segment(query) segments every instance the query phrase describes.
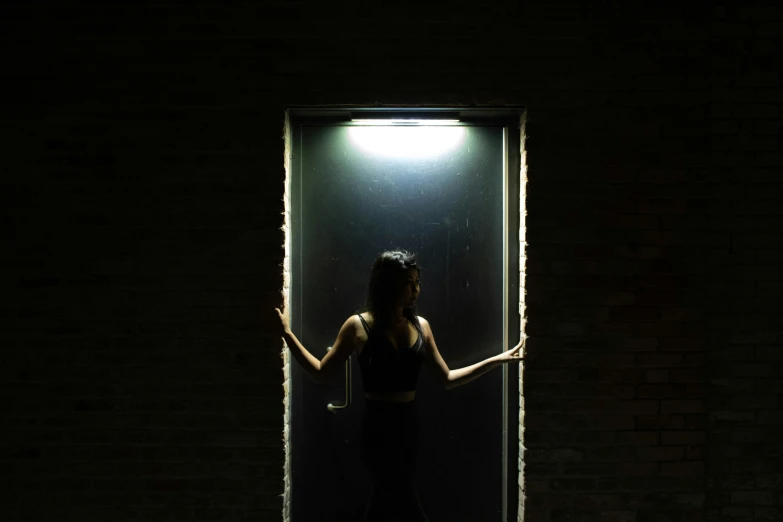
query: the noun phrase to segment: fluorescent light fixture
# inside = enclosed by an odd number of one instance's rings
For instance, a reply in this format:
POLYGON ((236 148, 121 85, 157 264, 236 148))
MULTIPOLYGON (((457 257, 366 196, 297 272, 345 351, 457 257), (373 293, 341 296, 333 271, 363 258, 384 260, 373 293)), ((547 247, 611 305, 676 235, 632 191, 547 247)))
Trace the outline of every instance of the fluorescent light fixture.
POLYGON ((367 126, 360 125, 348 127, 349 136, 352 142, 361 149, 373 155, 392 158, 407 159, 418 159, 436 157, 455 148, 463 141, 466 131, 466 127, 458 126, 430 125, 429 121, 420 125, 403 125, 399 126, 380 123, 367 126))
POLYGON ((351 111, 351 121, 361 124, 378 125, 444 125, 455 124, 460 121, 460 113, 455 111, 435 110, 410 110, 404 111, 389 109, 381 109, 377 110, 351 111))
POLYGON ((352 119, 353 122, 362 125, 430 125, 434 126, 443 125, 454 125, 460 122, 458 119, 368 119, 360 118, 358 119, 352 119))

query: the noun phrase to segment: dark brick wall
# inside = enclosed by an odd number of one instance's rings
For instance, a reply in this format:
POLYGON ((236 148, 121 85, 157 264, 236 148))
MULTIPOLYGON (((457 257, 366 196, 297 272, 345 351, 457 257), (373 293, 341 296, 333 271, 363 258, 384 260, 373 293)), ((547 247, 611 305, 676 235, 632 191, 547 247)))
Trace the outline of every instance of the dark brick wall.
POLYGON ((604 3, 499 5, 456 3, 438 10, 417 6, 317 5, 296 2, 283 6, 157 6, 4 4, 0 24, 10 43, 5 49, 3 117, 7 138, 2 186, 6 224, 2 257, 9 279, 2 307, 2 488, 4 520, 279 520, 282 506, 282 372, 279 341, 270 335, 271 307, 279 304, 282 275, 283 110, 286 104, 525 104, 528 108, 528 348, 538 356, 526 369, 527 520, 599 522, 773 521, 783 519, 781 471, 781 271, 783 267, 781 181, 780 13, 774 9, 685 6, 636 12, 604 3))
POLYGON ((712 24, 713 47, 710 125, 712 174, 716 182, 711 183, 710 227, 712 232, 710 254, 710 300, 706 310, 710 328, 707 343, 709 452, 708 456, 707 509, 712 520, 783 521, 783 455, 780 442, 783 437, 783 320, 783 285, 783 204, 781 196, 783 177, 783 91, 781 87, 781 16, 774 9, 755 9, 719 11, 712 24))

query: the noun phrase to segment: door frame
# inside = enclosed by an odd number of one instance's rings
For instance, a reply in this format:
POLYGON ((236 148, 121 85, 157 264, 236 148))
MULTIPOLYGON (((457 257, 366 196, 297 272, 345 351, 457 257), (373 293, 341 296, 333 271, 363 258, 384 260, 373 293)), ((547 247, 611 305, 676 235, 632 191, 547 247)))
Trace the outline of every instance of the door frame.
MULTIPOLYGON (((503 252, 503 299, 504 303, 503 322, 504 352, 518 342, 525 312, 523 296, 524 289, 520 292, 521 274, 524 270, 524 261, 520 259, 520 250, 526 243, 525 232, 520 213, 525 212, 523 187, 526 180, 526 166, 522 157, 526 108, 522 106, 490 107, 474 107, 444 106, 436 107, 333 105, 329 106, 288 106, 285 110, 286 199, 291 198, 290 185, 294 173, 292 133, 303 124, 336 125, 350 124, 353 113, 362 112, 362 117, 383 118, 459 119, 459 125, 502 126, 504 147, 503 214, 504 239, 503 252)), ((520 452, 523 429, 521 425, 522 397, 521 369, 520 365, 502 365, 502 402, 504 414, 502 421, 502 481, 504 488, 502 495, 502 522, 515 522, 524 503, 520 493, 520 484, 524 484, 523 469, 520 452)), ((287 401, 284 430, 286 442, 283 521, 289 522, 291 509, 285 503, 294 501, 291 495, 291 470, 288 437, 290 433, 292 404, 297 402, 291 384, 290 355, 284 358, 286 363, 287 401)), ((285 264, 292 279, 296 274, 294 268, 300 263, 289 258, 285 264)), ((298 217, 287 200, 287 209, 291 209, 289 219, 297 221, 298 217)), ((286 230, 286 245, 291 245, 290 222, 286 230)), ((290 300, 286 291, 286 308, 290 309, 290 300)), ((286 257, 291 256, 287 248, 286 257)))

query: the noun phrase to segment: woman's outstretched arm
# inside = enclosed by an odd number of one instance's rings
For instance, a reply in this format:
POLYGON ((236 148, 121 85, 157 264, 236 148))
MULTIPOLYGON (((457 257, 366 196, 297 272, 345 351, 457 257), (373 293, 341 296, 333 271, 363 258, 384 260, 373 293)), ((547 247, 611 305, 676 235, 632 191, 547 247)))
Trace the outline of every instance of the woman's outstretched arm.
POLYGON ((505 363, 522 361, 521 350, 524 345, 524 339, 512 349, 488 358, 475 364, 454 370, 450 370, 438 351, 429 323, 424 319, 420 317, 423 331, 425 335, 425 363, 430 371, 445 389, 451 389, 468 383, 483 375, 493 368, 505 363))
POLYGON ((348 318, 342 326, 331 350, 327 351, 326 355, 320 360, 309 352, 301 343, 291 330, 289 324, 287 313, 283 313, 279 309, 275 308, 279 316, 280 322, 280 332, 294 357, 301 366, 314 380, 321 382, 327 379, 333 374, 335 369, 340 368, 342 363, 349 357, 353 349, 353 340, 355 336, 355 325, 353 317, 348 318))
POLYGON ((500 358, 502 354, 493 356, 472 365, 449 371, 449 382, 445 389, 451 389, 468 383, 483 375, 492 369, 504 363, 500 358))

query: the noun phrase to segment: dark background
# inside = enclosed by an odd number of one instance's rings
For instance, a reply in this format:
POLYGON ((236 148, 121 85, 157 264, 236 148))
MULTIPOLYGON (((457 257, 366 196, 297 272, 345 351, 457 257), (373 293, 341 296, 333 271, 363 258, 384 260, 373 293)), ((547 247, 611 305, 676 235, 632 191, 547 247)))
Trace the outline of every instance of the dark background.
POLYGON ((273 335, 271 308, 282 301, 283 123, 286 104, 527 105, 528 117, 527 281, 529 352, 536 352, 525 371, 527 520, 554 522, 778 521, 783 517, 781 379, 782 178, 780 44, 783 17, 778 8, 685 3, 669 8, 630 8, 618 2, 448 3, 441 6, 362 3, 135 4, 4 3, 0 15, 3 46, 3 233, 2 374, 1 516, 5 520, 281 520, 283 483, 283 378, 280 340, 273 335))

